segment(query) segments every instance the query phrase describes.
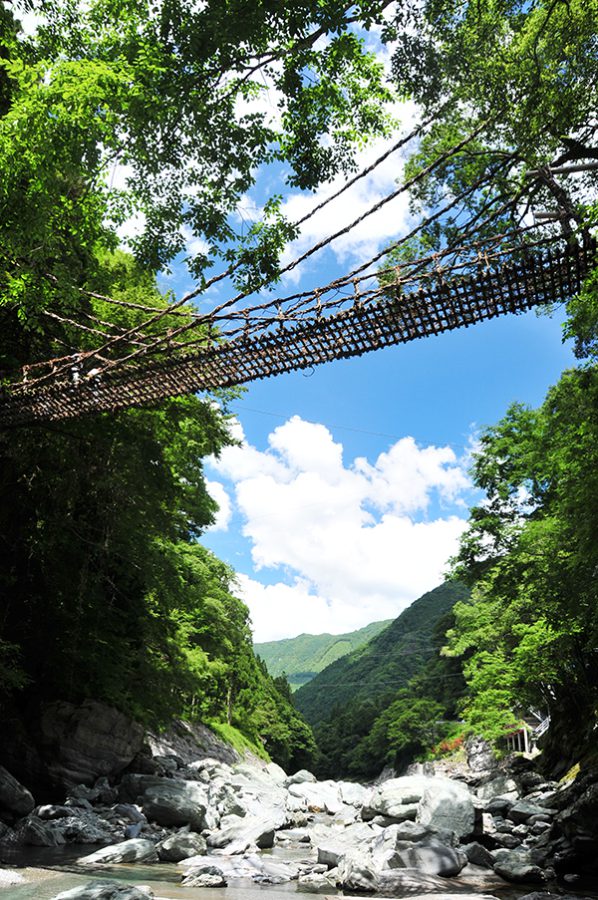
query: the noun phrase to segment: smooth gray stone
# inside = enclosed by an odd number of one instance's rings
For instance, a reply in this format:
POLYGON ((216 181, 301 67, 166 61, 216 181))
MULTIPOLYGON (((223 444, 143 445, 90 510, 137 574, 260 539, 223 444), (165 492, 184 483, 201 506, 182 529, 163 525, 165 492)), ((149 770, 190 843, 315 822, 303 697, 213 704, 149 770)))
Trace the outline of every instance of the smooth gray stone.
POLYGON ((138 838, 105 847, 93 853, 78 859, 78 863, 82 865, 92 865, 128 862, 158 862, 158 856, 155 843, 148 840, 138 838))
POLYGON ((172 862, 179 862, 192 856, 204 854, 206 850, 206 841, 201 835, 190 832, 184 833, 177 833, 160 842, 157 846, 158 857, 163 861, 172 862))
POLYGON ((223 887, 228 884, 221 869, 213 865, 202 865, 188 871, 184 876, 182 880, 182 885, 186 887, 223 887))
POLYGON ((494 859, 486 847, 477 842, 473 842, 463 846, 462 849, 465 853, 470 863, 486 868, 494 868, 494 859))
POLYGON ((406 849, 397 850, 397 854, 404 868, 413 868, 428 875, 439 875, 445 877, 457 876, 467 863, 468 859, 466 854, 433 839, 428 839, 423 842, 411 845, 406 849))
POLYGON ((26 816, 34 809, 35 803, 33 796, 15 777, 2 766, 0 766, 0 811, 4 810, 18 817, 26 816))
POLYGON ((82 886, 71 889, 57 895, 51 900, 147 900, 155 895, 149 888, 138 887, 127 885, 119 885, 112 881, 95 881, 82 886))

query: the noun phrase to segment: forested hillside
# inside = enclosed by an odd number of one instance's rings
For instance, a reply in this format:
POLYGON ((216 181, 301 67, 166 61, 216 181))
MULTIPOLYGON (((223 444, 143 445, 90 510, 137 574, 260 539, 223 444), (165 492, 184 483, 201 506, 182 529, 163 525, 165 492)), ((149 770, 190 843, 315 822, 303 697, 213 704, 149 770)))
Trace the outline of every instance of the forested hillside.
POLYGON ((270 674, 276 677, 284 674, 293 690, 305 684, 330 664, 353 650, 367 643, 391 623, 391 619, 372 623, 356 631, 338 635, 326 634, 302 634, 294 638, 254 644, 255 651, 265 663, 270 674))
POLYGON ((381 696, 388 697, 406 685, 415 673, 421 671, 423 663, 431 659, 435 652, 432 637, 437 622, 451 610, 456 601, 466 599, 467 589, 460 584, 448 582, 420 597, 383 631, 366 645, 354 651, 330 665, 294 695, 296 706, 313 726, 329 717, 334 710, 342 710, 349 705, 355 707, 363 701, 376 702, 381 696))

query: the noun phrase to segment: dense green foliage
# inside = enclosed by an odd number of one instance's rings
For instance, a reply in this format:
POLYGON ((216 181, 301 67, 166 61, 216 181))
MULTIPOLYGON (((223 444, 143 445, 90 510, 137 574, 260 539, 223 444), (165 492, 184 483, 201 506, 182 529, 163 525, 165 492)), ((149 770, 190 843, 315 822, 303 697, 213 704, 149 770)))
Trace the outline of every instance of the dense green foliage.
POLYGON ((471 653, 465 667, 470 693, 464 712, 473 728, 496 737, 513 721, 513 713, 535 707, 572 723, 595 720, 598 707, 598 677, 596 572, 598 568, 598 368, 593 365, 566 372, 538 410, 513 405, 503 420, 483 435, 474 468, 476 480, 487 496, 486 504, 474 509, 457 565, 457 573, 475 585, 471 602, 456 606, 456 629, 450 633, 450 653, 471 653))
POLYGON ((365 0, 350 8, 306 0, 268 3, 170 2, 156 4, 143 0, 94 0, 90 3, 21 1, 12 10, 0 5, 0 203, 1 209, 0 304, 34 324, 41 308, 77 313, 80 298, 76 291, 95 275, 97 246, 114 247, 114 229, 133 215, 140 229, 132 243, 137 259, 154 272, 185 252, 192 276, 200 280, 217 258, 234 265, 238 282, 254 284, 275 275, 278 255, 295 228, 280 217, 278 196, 270 198, 261 220, 250 226, 235 210, 254 183, 258 167, 273 162, 285 165, 290 185, 312 189, 337 172, 352 168, 355 145, 387 128, 383 69, 350 27, 354 21, 367 28, 380 18, 383 3, 365 0), (42 24, 31 37, 19 30, 19 16, 30 10, 42 15, 42 24), (278 109, 271 109, 269 90, 273 90, 278 109))
POLYGON ((530 211, 555 211, 558 224, 568 233, 579 223, 597 221, 589 198, 594 198, 594 172, 552 175, 547 168, 598 159, 595 117, 598 95, 596 64, 598 48, 598 6, 595 0, 556 2, 549 0, 468 0, 460 5, 448 0, 425 0, 420 4, 399 3, 395 20, 388 33, 398 40, 393 59, 393 75, 399 92, 419 102, 426 113, 434 112, 434 123, 408 167, 410 173, 425 167, 431 160, 465 136, 477 131, 476 137, 453 158, 415 186, 411 198, 414 210, 425 214, 460 196, 459 202, 443 216, 426 226, 414 245, 401 249, 401 255, 463 243, 467 236, 463 223, 472 216, 477 238, 500 233, 530 222, 530 211))
POLYGON ((317 635, 303 634, 293 638, 255 644, 254 649, 264 661, 270 674, 274 676, 285 675, 293 691, 305 684, 330 664, 353 650, 365 644, 390 624, 392 620, 387 620, 370 624, 356 631, 338 635, 324 634, 317 635))
MULTIPOLYGON (((58 698, 77 702, 90 697, 103 700, 156 725, 177 714, 232 724, 286 765, 305 764, 312 741, 310 732, 253 654, 247 608, 234 595, 234 574, 199 544, 196 538, 212 520, 216 507, 206 490, 201 459, 230 442, 225 415, 217 404, 191 397, 164 404, 159 411, 138 410, 60 425, 19 429, 0 435, 0 589, 3 599, 0 638, 1 704, 32 708, 58 698)), ((125 271, 131 297, 139 286, 135 266, 122 254, 104 260, 103 279, 113 287, 125 271)))
MULTIPOLYGON (((387 127, 382 69, 350 26, 381 24, 384 1, 364 0, 350 6, 317 2, 151 3, 147 0, 91 0, 87 4, 25 1, 0 8, 0 378, 47 357, 68 355, 94 345, 103 328, 132 327, 142 318, 136 304, 165 309, 154 276, 182 253, 200 286, 217 260, 231 265, 238 288, 276 280, 279 254, 296 230, 280 216, 280 197, 270 198, 261 221, 248 227, 235 210, 265 163, 283 164, 289 185, 310 189, 353 164, 353 147, 387 127), (132 258, 117 250, 116 228, 135 215, 140 223, 132 258), (18 15, 33 10, 44 13, 44 24, 30 37, 19 30, 18 15), (277 90, 278 120, 264 102, 268 83, 277 90), (109 294, 130 306, 108 305, 98 294, 109 294)), ((140 410, 60 425, 20 429, 0 434, 0 712, 18 706, 30 712, 47 700, 96 697, 156 725, 177 713, 237 729, 288 768, 307 764, 314 745, 310 731, 294 709, 285 679, 271 677, 253 654, 247 610, 234 595, 234 575, 197 542, 216 510, 205 488, 201 459, 227 445, 226 398, 174 400, 153 411, 140 410)), ((371 775, 388 762, 399 767, 440 738, 460 699, 462 659, 469 693, 460 706, 471 728, 498 737, 522 710, 537 705, 561 722, 595 721, 598 701, 597 610, 598 377, 595 361, 564 375, 538 411, 516 406, 482 437, 474 474, 488 501, 474 509, 455 572, 473 588, 470 600, 462 583, 446 584, 422 598, 372 641, 335 662, 296 693, 298 706, 318 727, 322 772, 371 775), (454 601, 458 600, 446 657, 437 655, 454 601)), ((526 218, 530 208, 556 207, 564 231, 596 220, 596 207, 585 202, 592 175, 552 177, 545 165, 598 159, 595 143, 597 0, 481 0, 458 5, 446 0, 396 4, 396 19, 383 25, 382 39, 398 39, 392 68, 398 89, 437 117, 407 169, 413 172, 477 127, 477 139, 413 190, 413 209, 428 210, 465 191, 460 211, 425 228, 419 248, 463 241, 463 210, 477 217, 478 234, 497 233, 526 218)), ((595 357, 598 344, 598 292, 595 274, 570 305, 568 331, 580 356, 595 357)))
POLYGON ((336 777, 340 774, 358 778, 373 778, 388 764, 398 771, 420 754, 424 754, 448 732, 464 687, 460 663, 440 656, 447 629, 452 622, 451 608, 467 597, 467 589, 451 581, 424 595, 416 601, 385 629, 365 645, 332 664, 294 695, 297 706, 314 726, 318 748, 316 769, 322 777, 336 777))
MULTIPOLYGON (((596 625, 596 497, 598 285, 594 271, 579 296, 570 299, 565 334, 574 340, 577 356, 590 359, 582 368, 565 373, 537 411, 514 404, 500 423, 484 432, 474 466, 474 480, 487 496, 473 511, 455 568, 456 575, 473 589, 470 599, 457 604, 447 652, 461 658, 469 687, 461 707, 470 729, 498 739, 523 714, 534 707, 553 716, 547 756, 557 757, 563 735, 580 736, 597 721, 596 625)), ((596 170, 590 167, 598 157, 595 113, 598 97, 598 5, 595 0, 472 2, 457 5, 447 0, 428 0, 418 5, 400 4, 393 25, 398 42, 392 69, 400 91, 418 101, 426 112, 437 109, 433 127, 408 165, 411 172, 426 166, 437 154, 477 128, 477 136, 451 161, 420 182, 411 196, 414 210, 432 210, 460 195, 457 206, 425 228, 419 242, 400 251, 408 257, 423 247, 437 249, 467 241, 466 220, 471 219, 478 237, 497 234, 530 221, 530 212, 553 211, 557 230, 570 238, 597 223, 596 170), (567 171, 568 166, 589 164, 585 172, 567 171), (566 167, 553 175, 548 167, 566 167)))

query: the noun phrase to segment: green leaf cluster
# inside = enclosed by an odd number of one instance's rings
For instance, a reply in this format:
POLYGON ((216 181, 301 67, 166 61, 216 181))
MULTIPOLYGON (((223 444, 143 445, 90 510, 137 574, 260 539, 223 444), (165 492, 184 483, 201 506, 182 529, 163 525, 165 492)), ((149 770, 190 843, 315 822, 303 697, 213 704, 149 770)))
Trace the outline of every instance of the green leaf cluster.
POLYGON ((50 303, 59 304, 95 272, 94 258, 97 247, 115 249, 116 229, 133 216, 139 227, 129 243, 138 261, 154 272, 166 267, 183 253, 196 280, 219 258, 236 265, 243 284, 250 287, 275 279, 279 257, 294 228, 266 205, 263 221, 247 228, 236 212, 242 199, 254 185, 259 168, 275 162, 286 167, 288 184, 311 190, 335 174, 352 168, 356 146, 388 127, 386 107, 391 98, 382 69, 351 28, 354 22, 366 28, 381 20, 384 3, 363 0, 351 8, 307 0, 291 3, 210 0, 203 4, 172 0, 158 4, 145 0, 93 0, 88 4, 22 1, 0 10, 0 302, 14 304, 27 322, 50 303), (20 29, 19 13, 38 12, 42 23, 32 35, 20 29))

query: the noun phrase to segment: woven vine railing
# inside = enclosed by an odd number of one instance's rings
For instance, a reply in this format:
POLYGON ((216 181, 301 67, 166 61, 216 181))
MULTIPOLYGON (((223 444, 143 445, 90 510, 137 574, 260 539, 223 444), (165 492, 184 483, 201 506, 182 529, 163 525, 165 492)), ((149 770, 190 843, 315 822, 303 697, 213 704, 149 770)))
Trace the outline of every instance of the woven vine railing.
POLYGON ((315 306, 308 318, 265 322, 261 333, 256 329, 182 355, 179 350, 168 359, 138 360, 112 372, 109 368, 100 375, 29 387, 22 382, 4 387, 0 398, 0 426, 13 426, 42 421, 58 421, 90 414, 156 404, 165 399, 185 394, 234 386, 339 359, 358 356, 382 348, 441 333, 511 313, 519 313, 538 305, 564 302, 578 292, 585 276, 596 261, 596 242, 586 241, 584 246, 575 245, 524 253, 497 266, 477 265, 466 275, 426 277, 419 288, 404 291, 399 284, 380 289, 375 301, 362 305, 357 298, 349 307, 321 316, 315 306))

